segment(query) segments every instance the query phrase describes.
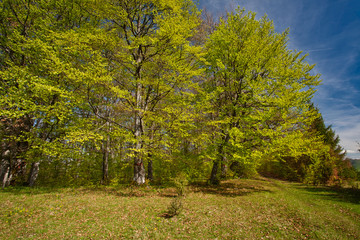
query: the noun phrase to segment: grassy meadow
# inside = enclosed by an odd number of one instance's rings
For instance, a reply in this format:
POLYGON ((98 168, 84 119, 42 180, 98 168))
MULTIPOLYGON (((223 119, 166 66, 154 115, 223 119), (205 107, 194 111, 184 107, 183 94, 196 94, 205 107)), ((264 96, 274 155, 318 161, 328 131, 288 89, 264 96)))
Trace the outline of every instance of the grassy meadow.
POLYGON ((309 186, 301 184, 263 178, 249 180, 231 180, 223 182, 219 187, 212 187, 202 184, 188 187, 186 194, 182 199, 183 209, 178 215, 171 217, 167 214, 168 208, 176 195, 175 188, 161 188, 152 186, 136 187, 66 188, 57 189, 41 188, 8 188, 0 191, 0 200, 2 204, 0 212, 0 239, 360 239, 360 190, 309 186))

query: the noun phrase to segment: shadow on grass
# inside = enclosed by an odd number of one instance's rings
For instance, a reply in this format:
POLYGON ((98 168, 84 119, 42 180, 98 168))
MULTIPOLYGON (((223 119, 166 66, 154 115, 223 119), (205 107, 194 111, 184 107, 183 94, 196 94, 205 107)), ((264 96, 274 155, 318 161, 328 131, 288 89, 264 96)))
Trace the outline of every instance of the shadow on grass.
MULTIPOLYGON (((0 190, 0 192, 9 193, 16 195, 31 195, 44 194, 59 193, 82 194, 90 193, 109 194, 120 197, 148 197, 153 196, 173 198, 177 196, 176 188, 172 187, 165 187, 143 186, 123 185, 125 186, 113 187, 102 186, 84 187, 74 187, 70 188, 58 187, 10 187, 0 190)), ((251 181, 228 180, 222 182, 217 186, 209 185, 206 183, 197 183, 189 186, 189 192, 211 194, 230 197, 243 196, 260 192, 272 192, 266 188, 266 182, 262 181, 250 182, 251 181)))
POLYGON ((175 215, 170 214, 166 212, 162 213, 158 216, 166 219, 170 219, 174 217, 175 215))
POLYGON ((119 197, 136 197, 140 198, 145 197, 153 197, 155 196, 173 198, 177 196, 176 188, 170 187, 164 187, 142 186, 132 186, 126 185, 117 187, 109 186, 95 186, 62 187, 36 187, 12 186, 2 189, 0 189, 0 193, 6 193, 14 195, 30 195, 53 194, 62 194, 60 193, 70 194, 74 195, 81 194, 81 195, 91 193, 100 194, 104 194, 113 195, 119 197))
POLYGON ((63 192, 64 187, 35 187, 17 186, 12 186, 1 189, 0 188, 0 193, 10 193, 16 195, 36 195, 43 194, 58 193, 63 192))
POLYGON ((248 195, 253 193, 264 192, 271 192, 271 191, 258 184, 256 185, 251 185, 239 182, 230 181, 226 181, 217 186, 215 186, 204 184, 197 184, 192 186, 192 191, 195 192, 200 192, 206 194, 211 194, 230 197, 243 196, 248 195))
POLYGON ((157 188, 148 186, 134 186, 127 184, 125 185, 113 186, 98 185, 92 186, 74 186, 70 187, 58 186, 37 186, 33 187, 23 186, 11 186, 1 189, 0 187, 0 193, 7 193, 15 195, 27 195, 54 194, 60 193, 79 194, 94 193, 105 194, 109 194, 121 197, 145 197, 151 195, 156 195, 158 192, 157 188))
POLYGON ((169 197, 175 197, 177 192, 173 189, 169 188, 161 188, 145 185, 146 186, 125 185, 123 186, 109 186, 111 187, 106 186, 88 187, 84 187, 78 190, 79 192, 84 193, 90 192, 94 193, 107 194, 113 195, 119 197, 152 197, 156 196, 169 197))
POLYGON ((334 201, 342 202, 346 202, 356 204, 360 204, 360 189, 346 188, 335 187, 317 186, 297 186, 298 189, 304 190, 320 198, 321 198, 334 201))
MULTIPOLYGON (((147 197, 158 197, 175 198, 178 194, 175 187, 160 187, 160 188, 152 186, 131 186, 113 187, 109 187, 101 186, 99 187, 85 187, 78 189, 74 189, 77 193, 81 193, 83 194, 89 192, 93 193, 96 192, 102 194, 110 194, 119 197, 140 197, 138 198, 147 197)), ((243 196, 254 193, 261 192, 272 192, 265 188, 263 184, 259 183, 255 184, 251 184, 244 182, 235 181, 231 181, 226 181, 217 186, 209 185, 205 183, 201 183, 193 184, 189 186, 189 192, 209 194, 213 194, 217 195, 230 197, 243 196)))

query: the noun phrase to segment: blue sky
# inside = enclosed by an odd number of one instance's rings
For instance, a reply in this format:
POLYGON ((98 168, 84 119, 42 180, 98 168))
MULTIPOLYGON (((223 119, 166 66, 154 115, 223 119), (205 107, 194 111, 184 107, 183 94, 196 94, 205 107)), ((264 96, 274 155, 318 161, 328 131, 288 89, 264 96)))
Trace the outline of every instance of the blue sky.
POLYGON ((360 142, 360 0, 207 0, 199 0, 198 5, 200 9, 205 8, 215 16, 221 16, 226 11, 232 11, 239 6, 256 13, 259 18, 266 14, 274 23, 276 31, 281 32, 288 28, 290 29, 289 39, 289 48, 303 51, 309 54, 307 61, 311 64, 317 64, 313 72, 321 74, 322 83, 313 99, 314 103, 320 110, 327 125, 331 125, 341 140, 340 144, 347 152, 348 157, 355 158, 360 158, 359 146, 356 142, 360 142))

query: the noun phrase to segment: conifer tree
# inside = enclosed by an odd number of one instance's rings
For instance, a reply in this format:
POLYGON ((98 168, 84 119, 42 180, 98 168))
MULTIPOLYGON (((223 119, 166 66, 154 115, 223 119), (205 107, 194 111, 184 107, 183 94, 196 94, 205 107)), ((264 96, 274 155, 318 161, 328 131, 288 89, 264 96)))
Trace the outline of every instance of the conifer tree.
POLYGON ((324 149, 328 150, 322 154, 314 160, 309 164, 309 168, 307 172, 306 181, 316 184, 325 184, 327 183, 334 184, 342 183, 340 182, 347 179, 353 175, 357 175, 351 173, 351 165, 345 160, 346 152, 340 145, 340 139, 338 135, 336 135, 331 125, 326 126, 323 118, 318 109, 311 104, 311 108, 318 112, 318 116, 312 123, 310 127, 310 134, 316 135, 320 137, 324 145, 324 149))

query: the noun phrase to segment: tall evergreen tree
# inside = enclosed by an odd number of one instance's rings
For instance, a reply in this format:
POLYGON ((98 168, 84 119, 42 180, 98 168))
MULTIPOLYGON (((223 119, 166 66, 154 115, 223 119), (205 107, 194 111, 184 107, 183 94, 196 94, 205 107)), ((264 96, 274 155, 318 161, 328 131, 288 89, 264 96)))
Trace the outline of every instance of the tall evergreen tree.
POLYGON ((338 135, 336 135, 331 125, 326 126, 323 118, 318 109, 311 105, 314 110, 320 114, 312 123, 310 129, 311 134, 314 134, 320 137, 324 145, 324 149, 328 150, 325 152, 309 164, 309 169, 307 173, 306 180, 309 182, 317 184, 334 183, 338 183, 345 179, 350 166, 345 160, 346 152, 340 145, 340 139, 338 135))

